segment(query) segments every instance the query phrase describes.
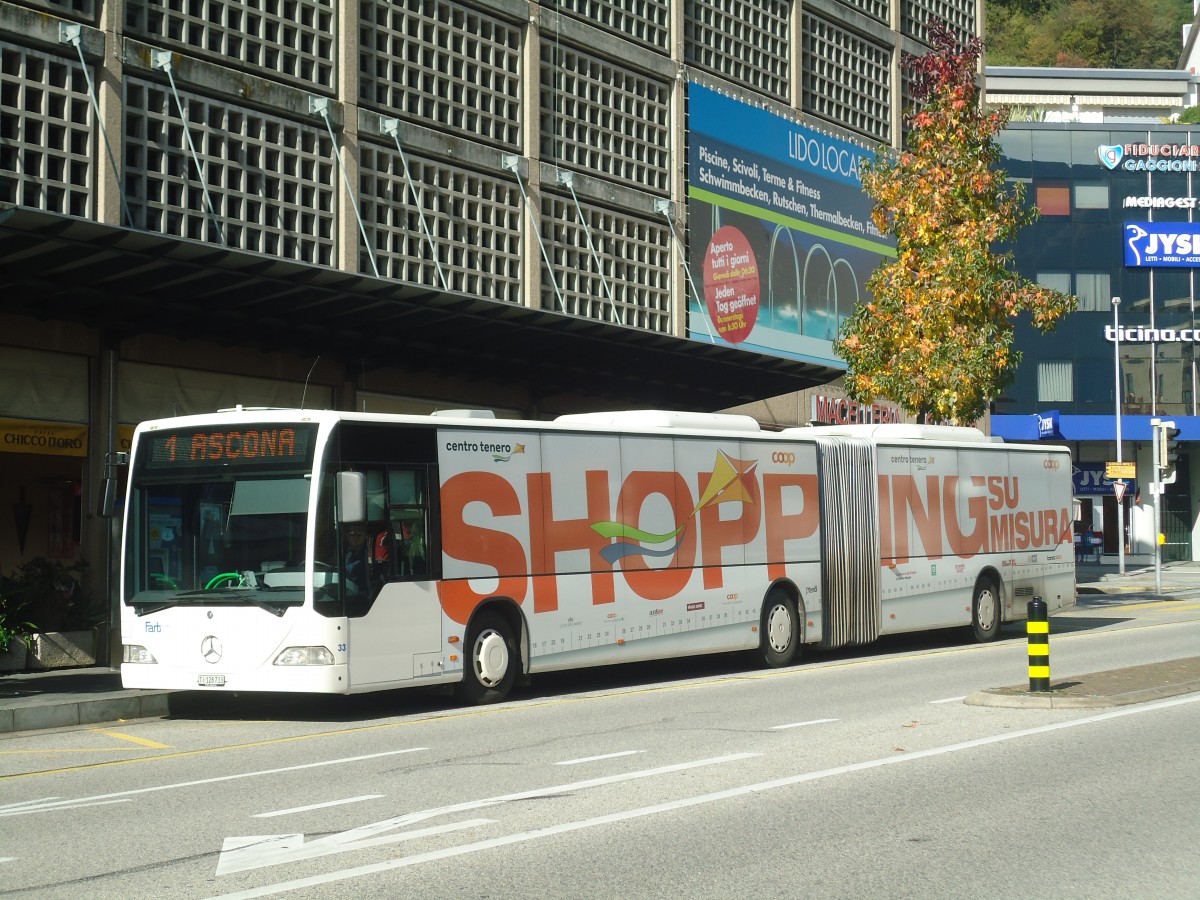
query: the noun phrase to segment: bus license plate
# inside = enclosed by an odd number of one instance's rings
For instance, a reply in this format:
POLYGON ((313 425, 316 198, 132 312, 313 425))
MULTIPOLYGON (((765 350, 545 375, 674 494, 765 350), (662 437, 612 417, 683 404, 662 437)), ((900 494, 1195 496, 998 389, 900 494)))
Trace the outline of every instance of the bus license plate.
POLYGON ((198 686, 224 686, 225 682, 225 675, 198 675, 198 686))

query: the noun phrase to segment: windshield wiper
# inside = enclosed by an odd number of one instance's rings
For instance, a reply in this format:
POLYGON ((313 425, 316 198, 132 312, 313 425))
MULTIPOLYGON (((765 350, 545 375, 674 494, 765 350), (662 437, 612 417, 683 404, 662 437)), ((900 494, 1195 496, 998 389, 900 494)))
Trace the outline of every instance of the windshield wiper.
POLYGON ((273 605, 268 601, 261 599, 250 594, 244 594, 241 598, 260 608, 269 612, 278 617, 283 617, 286 607, 273 605))
POLYGON ((140 617, 156 613, 179 605, 178 599, 151 606, 149 605, 138 605, 136 602, 132 604, 136 615, 140 617))

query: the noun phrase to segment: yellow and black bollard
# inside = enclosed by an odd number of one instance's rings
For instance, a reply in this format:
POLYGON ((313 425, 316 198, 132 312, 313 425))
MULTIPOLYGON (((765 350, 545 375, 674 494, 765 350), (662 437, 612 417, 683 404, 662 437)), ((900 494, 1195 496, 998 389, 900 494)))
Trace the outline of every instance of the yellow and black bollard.
POLYGON ((1041 597, 1035 597, 1028 604, 1027 632, 1028 638, 1028 667, 1030 692, 1048 692, 1050 677, 1049 652, 1049 626, 1047 605, 1041 597))

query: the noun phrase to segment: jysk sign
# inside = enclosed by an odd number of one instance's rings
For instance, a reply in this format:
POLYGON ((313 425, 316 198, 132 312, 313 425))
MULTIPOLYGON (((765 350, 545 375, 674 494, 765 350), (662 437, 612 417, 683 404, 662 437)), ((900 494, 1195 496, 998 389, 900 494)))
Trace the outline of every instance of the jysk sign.
MULTIPOLYGON (((1097 496, 1110 495, 1114 493, 1114 480, 1105 475, 1106 463, 1102 462, 1075 462, 1072 467, 1073 471, 1073 495, 1078 496, 1097 496)), ((1126 489, 1136 496, 1138 489, 1136 481, 1127 480, 1126 489)))
POLYGON ((1059 430, 1059 410, 1054 410, 1046 413, 1045 415, 1037 414, 1038 426, 1038 439, 1057 438, 1061 438, 1062 436, 1059 430))
POLYGON ((1124 227, 1125 265, 1129 267, 1200 267, 1200 223, 1178 222, 1125 222, 1124 227))

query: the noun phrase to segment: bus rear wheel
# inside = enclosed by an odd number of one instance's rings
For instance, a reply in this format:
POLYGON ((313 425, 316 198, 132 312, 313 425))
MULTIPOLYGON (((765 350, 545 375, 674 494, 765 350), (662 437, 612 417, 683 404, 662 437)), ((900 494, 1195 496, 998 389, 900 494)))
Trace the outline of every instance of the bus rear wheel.
POLYGON ((515 681, 519 664, 519 655, 512 628, 504 618, 495 612, 483 612, 473 621, 467 634, 463 681, 459 685, 458 693, 464 701, 477 705, 500 702, 507 696, 515 681))
POLYGON ((768 667, 776 668, 790 665, 796 657, 799 640, 799 622, 795 603, 787 593, 778 589, 773 589, 768 594, 764 604, 760 624, 760 641, 759 656, 768 667))
POLYGON ((972 632, 977 641, 983 643, 993 641, 999 636, 1001 621, 1001 609, 1000 592, 995 582, 990 578, 984 577, 977 582, 973 596, 972 609, 972 632))

